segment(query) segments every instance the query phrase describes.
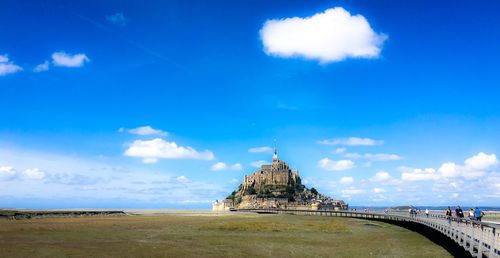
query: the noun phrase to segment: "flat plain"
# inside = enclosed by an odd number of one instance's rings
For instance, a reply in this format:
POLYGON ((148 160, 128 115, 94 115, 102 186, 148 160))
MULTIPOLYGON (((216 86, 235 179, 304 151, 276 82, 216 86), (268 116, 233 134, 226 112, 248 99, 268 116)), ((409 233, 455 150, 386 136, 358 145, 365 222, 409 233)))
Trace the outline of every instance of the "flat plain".
POLYGON ((447 251, 419 234, 396 226, 378 222, 357 219, 307 216, 239 214, 198 214, 180 213, 170 215, 78 217, 74 218, 49 218, 25 220, 0 220, 0 253, 2 257, 180 257, 246 257, 250 256, 265 257, 371 257, 451 257, 447 251))

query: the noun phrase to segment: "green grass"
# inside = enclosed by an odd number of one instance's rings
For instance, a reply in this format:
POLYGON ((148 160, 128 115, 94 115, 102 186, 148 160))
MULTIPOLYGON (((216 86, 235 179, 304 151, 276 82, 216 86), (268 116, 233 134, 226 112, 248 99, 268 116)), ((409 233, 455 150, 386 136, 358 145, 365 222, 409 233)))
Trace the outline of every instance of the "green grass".
POLYGON ((389 257, 447 257, 451 256, 444 249, 418 234, 393 225, 356 219, 307 216, 279 215, 253 215, 240 214, 228 216, 171 216, 108 217, 52 218, 15 221, 0 220, 0 253, 2 257, 24 256, 57 257, 67 256, 80 257, 130 257, 134 256, 147 257, 238 257, 247 256, 270 257, 364 257, 368 256, 389 257))

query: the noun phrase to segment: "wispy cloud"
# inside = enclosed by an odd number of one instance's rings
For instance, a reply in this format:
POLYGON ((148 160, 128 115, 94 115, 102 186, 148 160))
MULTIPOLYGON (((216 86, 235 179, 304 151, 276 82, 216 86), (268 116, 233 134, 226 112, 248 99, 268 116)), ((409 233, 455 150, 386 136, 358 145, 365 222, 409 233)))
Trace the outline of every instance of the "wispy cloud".
POLYGON ((110 15, 107 15, 106 18, 110 23, 121 26, 126 26, 128 22, 128 21, 122 12, 121 12, 110 15))
POLYGON ((261 147, 255 147, 248 149, 248 152, 251 153, 271 153, 273 152, 273 148, 268 146, 263 146, 261 147))
POLYGON ((379 153, 366 153, 362 154, 356 153, 347 153, 343 156, 346 158, 353 159, 365 159, 369 161, 391 161, 400 160, 403 158, 400 156, 395 154, 379 153))
POLYGON ((328 145, 336 145, 355 146, 367 146, 382 145, 384 142, 381 140, 376 140, 369 138, 353 137, 350 137, 346 138, 326 139, 318 142, 319 144, 328 145))
POLYGON ((46 62, 37 65, 33 70, 35 72, 41 72, 48 71, 49 69, 49 63, 48 61, 44 61, 46 62))
POLYGON ((168 132, 162 130, 156 129, 148 125, 146 126, 141 126, 136 128, 130 129, 121 128, 117 131, 121 132, 125 132, 125 131, 131 134, 145 136, 152 135, 167 136, 168 134, 168 132))
POLYGON ((254 161, 250 163, 251 165, 251 166, 259 168, 263 165, 268 164, 268 162, 264 160, 257 160, 259 161, 254 161))

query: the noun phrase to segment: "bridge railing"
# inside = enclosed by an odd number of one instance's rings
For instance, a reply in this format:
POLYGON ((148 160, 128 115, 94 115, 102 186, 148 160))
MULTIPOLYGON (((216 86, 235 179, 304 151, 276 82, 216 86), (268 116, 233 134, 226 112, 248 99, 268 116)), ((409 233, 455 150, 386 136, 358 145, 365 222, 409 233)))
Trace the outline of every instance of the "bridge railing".
POLYGON ((499 258, 500 256, 500 227, 483 222, 473 221, 468 219, 453 217, 448 217, 444 215, 432 213, 428 216, 422 213, 413 215, 408 212, 390 211, 392 212, 376 211, 371 211, 367 212, 361 211, 346 211, 324 210, 300 210, 278 209, 235 209, 232 211, 281 214, 311 215, 339 217, 345 217, 369 219, 405 221, 421 224, 434 229, 445 235, 453 240, 467 251, 473 256, 477 257, 481 257, 485 256, 499 258))

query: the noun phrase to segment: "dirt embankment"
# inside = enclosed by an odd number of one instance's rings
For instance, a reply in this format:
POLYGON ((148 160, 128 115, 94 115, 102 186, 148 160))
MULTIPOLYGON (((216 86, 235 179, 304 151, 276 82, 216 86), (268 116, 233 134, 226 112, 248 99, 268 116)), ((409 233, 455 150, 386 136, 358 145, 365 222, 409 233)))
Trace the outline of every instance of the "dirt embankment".
POLYGON ((37 211, 31 210, 27 211, 23 210, 0 210, 0 219, 9 219, 13 220, 32 219, 40 218, 59 217, 71 217, 94 216, 124 216, 128 214, 122 211, 112 211, 104 210, 106 211, 92 210, 86 210, 64 211, 37 211))

